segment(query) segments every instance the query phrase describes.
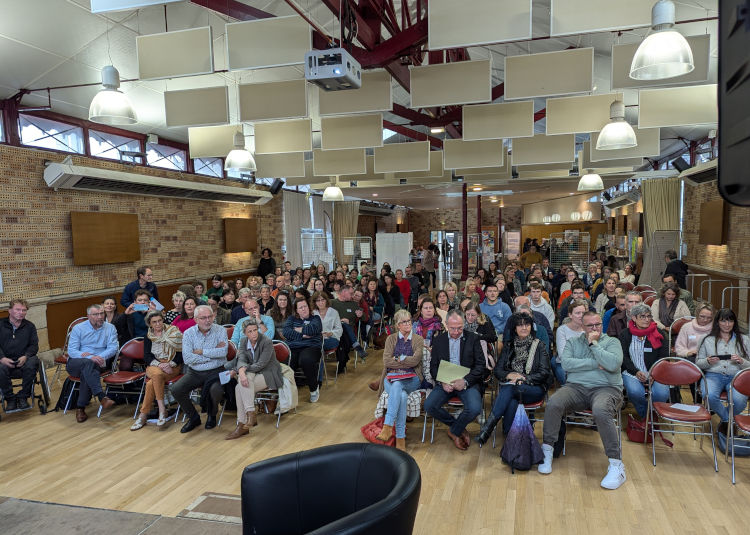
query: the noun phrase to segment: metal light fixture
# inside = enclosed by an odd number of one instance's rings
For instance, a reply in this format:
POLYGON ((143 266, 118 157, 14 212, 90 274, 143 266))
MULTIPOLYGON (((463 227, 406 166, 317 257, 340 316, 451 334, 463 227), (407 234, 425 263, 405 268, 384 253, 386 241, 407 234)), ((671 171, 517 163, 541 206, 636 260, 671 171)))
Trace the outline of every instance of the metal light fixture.
POLYGON ((581 219, 581 213, 577 211, 573 211, 572 213, 571 211, 570 217, 572 221, 580 221, 581 219))
POLYGON ((583 220, 590 220, 593 218, 593 214, 592 211, 588 210, 584 211, 583 211, 581 215, 583 220))
POLYGON ((590 168, 581 178, 579 181, 577 189, 579 191, 598 191, 604 189, 603 182, 601 176, 593 172, 590 168))
POLYGON ((137 115, 128 97, 118 89, 120 85, 119 73, 113 65, 107 65, 102 70, 102 82, 103 88, 95 96, 91 102, 89 110, 89 120, 98 123, 112 125, 129 125, 137 123, 137 115))
POLYGON ((673 29, 675 22, 675 3, 671 0, 659 0, 652 8, 652 23, 651 27, 654 33, 647 36, 639 46, 632 60, 629 76, 633 79, 640 80, 656 80, 672 78, 692 72, 695 68, 692 51, 686 39, 680 33, 673 29))
POLYGON ((549 216, 545 216, 542 218, 542 222, 545 224, 550 224, 551 220, 551 217, 549 216))
MULTIPOLYGON (((344 201, 344 196, 342 190, 333 182, 328 186, 326 187, 323 193, 322 200, 325 202, 339 202, 344 201)), ((339 177, 334 177, 334 182, 339 177)))
POLYGON ((559 213, 553 213, 551 217, 551 221, 556 223, 560 221, 561 219, 561 217, 559 213))
POLYGON ((224 170, 251 171, 256 171, 257 167, 254 159, 252 155, 245 147, 245 140, 243 132, 236 132, 234 135, 234 147, 229 153, 225 159, 224 170))
POLYGON ((630 148, 637 146, 637 141, 636 136, 632 127, 625 119, 625 109, 624 102, 619 100, 614 100, 610 107, 610 122, 606 124, 597 137, 596 150, 610 150, 630 148))

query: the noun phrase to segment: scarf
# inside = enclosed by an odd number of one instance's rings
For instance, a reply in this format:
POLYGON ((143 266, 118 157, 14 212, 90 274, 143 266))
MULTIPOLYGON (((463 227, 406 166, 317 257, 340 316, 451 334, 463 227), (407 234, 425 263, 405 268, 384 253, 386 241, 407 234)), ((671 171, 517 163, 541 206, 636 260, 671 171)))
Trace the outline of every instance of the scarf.
POLYGON ((657 349, 662 346, 663 336, 658 331, 656 323, 652 321, 647 329, 640 329, 636 327, 634 322, 631 319, 628 324, 628 328, 631 334, 635 336, 643 337, 645 336, 653 348, 657 349))
POLYGON ((182 332, 175 326, 165 326, 161 334, 158 337, 150 327, 146 336, 154 343, 162 343, 162 347, 165 355, 167 355, 169 362, 173 360, 176 353, 182 349, 182 332))
POLYGON ((473 333, 476 333, 478 328, 478 321, 474 321, 472 324, 467 321, 464 328, 466 330, 473 333))
POLYGON ((708 335, 711 331, 713 325, 713 321, 705 326, 698 325, 697 319, 694 319, 691 321, 692 327, 697 334, 704 335, 708 335))
POLYGON ((664 326, 668 328, 672 323, 674 319, 674 315, 678 304, 678 298, 675 298, 672 302, 672 304, 668 307, 665 299, 662 297, 659 302, 659 320, 664 326))
POLYGON ((433 318, 427 319, 420 317, 417 319, 416 334, 427 340, 427 336, 430 331, 440 331, 442 328, 442 320, 439 315, 435 315, 433 318))
POLYGON ((528 373, 526 370, 526 364, 529 358, 529 353, 533 340, 532 336, 527 336, 525 339, 515 338, 514 343, 514 356, 511 363, 512 371, 522 374, 528 373))

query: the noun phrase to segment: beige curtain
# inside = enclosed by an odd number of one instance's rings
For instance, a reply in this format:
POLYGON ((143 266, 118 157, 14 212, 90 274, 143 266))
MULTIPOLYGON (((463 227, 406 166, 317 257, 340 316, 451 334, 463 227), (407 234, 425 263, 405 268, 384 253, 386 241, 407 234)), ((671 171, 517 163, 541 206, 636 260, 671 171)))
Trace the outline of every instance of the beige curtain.
POLYGON ((286 259, 291 262, 292 266, 302 266, 301 229, 311 227, 309 202, 304 193, 299 193, 283 190, 284 233, 286 248, 286 259))
POLYGON ((664 250, 659 250, 654 240, 654 231, 675 231, 675 246, 676 250, 680 246, 678 236, 679 230, 680 181, 676 177, 667 179, 656 179, 644 180, 641 185, 643 204, 644 230, 644 259, 639 284, 661 284, 661 274, 664 269, 664 250))
POLYGON ((354 238, 357 234, 359 207, 359 201, 346 201, 344 202, 334 202, 334 206, 333 231, 336 260, 339 264, 351 263, 351 256, 344 256, 343 238, 354 238))

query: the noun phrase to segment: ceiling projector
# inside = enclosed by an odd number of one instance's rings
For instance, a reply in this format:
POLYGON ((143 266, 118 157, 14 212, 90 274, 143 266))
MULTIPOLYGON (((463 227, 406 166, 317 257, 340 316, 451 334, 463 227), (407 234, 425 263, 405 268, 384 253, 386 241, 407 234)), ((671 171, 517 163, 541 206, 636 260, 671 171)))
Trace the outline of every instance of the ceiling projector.
POLYGON ((305 76, 306 80, 317 85, 326 91, 335 91, 361 88, 361 66, 344 48, 332 48, 324 50, 313 50, 305 54, 305 76))

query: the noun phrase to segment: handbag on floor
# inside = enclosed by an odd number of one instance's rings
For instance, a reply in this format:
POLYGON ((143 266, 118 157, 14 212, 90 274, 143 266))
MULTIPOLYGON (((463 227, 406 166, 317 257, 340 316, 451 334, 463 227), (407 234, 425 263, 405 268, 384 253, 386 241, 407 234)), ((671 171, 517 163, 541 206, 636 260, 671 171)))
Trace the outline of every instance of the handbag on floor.
MULTIPOLYGON (((647 431, 645 421, 637 419, 628 413, 627 417, 626 434, 629 440, 633 442, 646 443, 652 443, 651 433, 647 431)), ((663 433, 660 431, 656 431, 666 446, 673 447, 673 443, 664 437, 663 433)), ((649 427, 653 427, 653 423, 650 423, 649 427)))
POLYGON ((520 403, 517 407, 513 422, 511 428, 506 437, 502 448, 500 454, 502 461, 510 466, 512 474, 516 470, 528 471, 533 465, 542 463, 544 459, 544 455, 540 444, 535 435, 524 406, 519 391, 518 394, 520 403))
POLYGON ((376 439, 382 430, 384 425, 384 418, 382 416, 362 426, 361 431, 365 439, 372 443, 390 446, 395 446, 395 432, 388 441, 384 442, 376 439))

